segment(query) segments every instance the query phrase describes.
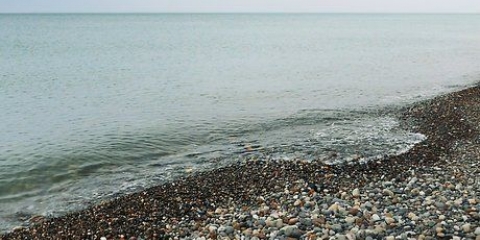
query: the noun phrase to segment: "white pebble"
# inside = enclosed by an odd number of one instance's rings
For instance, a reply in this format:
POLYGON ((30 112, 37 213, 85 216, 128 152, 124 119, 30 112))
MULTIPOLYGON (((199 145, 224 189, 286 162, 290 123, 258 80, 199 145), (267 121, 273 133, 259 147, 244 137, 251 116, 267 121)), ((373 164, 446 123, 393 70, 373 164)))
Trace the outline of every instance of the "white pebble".
POLYGON ((413 221, 417 221, 419 218, 420 217, 416 216, 416 214, 412 212, 408 213, 408 218, 413 221))
POLYGON ((358 188, 355 188, 352 192, 352 196, 355 197, 359 197, 360 196, 360 192, 358 188))

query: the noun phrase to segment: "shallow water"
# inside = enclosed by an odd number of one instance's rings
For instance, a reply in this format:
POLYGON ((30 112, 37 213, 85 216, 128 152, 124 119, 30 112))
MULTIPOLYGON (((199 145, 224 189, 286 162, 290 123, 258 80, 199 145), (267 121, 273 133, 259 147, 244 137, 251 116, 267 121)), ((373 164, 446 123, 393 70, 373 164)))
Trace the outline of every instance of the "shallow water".
POLYGON ((319 159, 334 163, 360 156, 367 158, 402 152, 421 140, 422 136, 402 130, 392 114, 385 114, 385 109, 394 109, 412 102, 464 87, 477 81, 480 67, 480 15, 353 15, 343 14, 292 15, 272 14, 147 14, 95 15, 49 14, 43 15, 0 15, 0 158, 0 229, 9 229, 25 216, 40 214, 59 214, 107 198, 163 182, 188 171, 208 169, 241 159, 254 157, 319 159), (329 156, 334 152, 339 156, 333 159, 329 156))

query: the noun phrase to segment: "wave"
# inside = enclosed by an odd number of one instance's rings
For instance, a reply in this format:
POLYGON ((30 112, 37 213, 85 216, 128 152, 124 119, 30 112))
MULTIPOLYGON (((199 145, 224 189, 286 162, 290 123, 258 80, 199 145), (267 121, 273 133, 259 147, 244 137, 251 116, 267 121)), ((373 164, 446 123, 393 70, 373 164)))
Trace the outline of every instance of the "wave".
POLYGON ((188 172, 205 170, 252 158, 320 160, 332 164, 401 153, 423 139, 423 135, 415 134, 403 130, 394 116, 382 111, 316 110, 301 110, 293 115, 283 118, 260 121, 241 119, 234 122, 203 122, 166 130, 147 129, 122 135, 111 134, 86 141, 71 148, 61 144, 57 149, 44 149, 37 153, 11 154, 11 159, 5 153, 0 160, 2 171, 0 175, 0 203, 13 209, 7 211, 23 211, 28 208, 32 213, 51 214, 60 214, 118 194, 131 192, 184 175, 188 172))

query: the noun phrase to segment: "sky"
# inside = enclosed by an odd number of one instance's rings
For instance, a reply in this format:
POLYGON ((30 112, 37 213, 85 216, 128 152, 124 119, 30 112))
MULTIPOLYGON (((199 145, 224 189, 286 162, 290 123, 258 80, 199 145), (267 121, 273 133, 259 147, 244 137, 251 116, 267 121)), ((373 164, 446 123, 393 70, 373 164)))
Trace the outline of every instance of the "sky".
POLYGON ((51 13, 90 12, 206 12, 364 12, 368 13, 373 12, 384 12, 388 13, 393 12, 416 13, 480 13, 480 0, 0 0, 0 13, 40 13, 44 12, 51 13))

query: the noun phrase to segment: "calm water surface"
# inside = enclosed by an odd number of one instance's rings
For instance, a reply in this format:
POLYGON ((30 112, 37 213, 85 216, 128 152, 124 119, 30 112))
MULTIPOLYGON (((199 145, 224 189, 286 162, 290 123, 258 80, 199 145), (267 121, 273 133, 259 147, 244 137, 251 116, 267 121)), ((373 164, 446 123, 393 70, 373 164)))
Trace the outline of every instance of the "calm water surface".
POLYGON ((53 215, 80 208, 100 200, 160 183, 185 173, 185 169, 202 170, 248 158, 265 156, 275 159, 325 159, 332 152, 339 152, 339 157, 330 162, 345 161, 357 154, 368 158, 405 151, 424 136, 403 131, 394 117, 384 113, 409 103, 470 85, 480 79, 480 15, 341 15, 329 14, 307 15, 158 14, 154 15, 66 15, 0 15, 0 229, 6 230, 15 225, 26 224, 20 220, 34 214, 53 215))

